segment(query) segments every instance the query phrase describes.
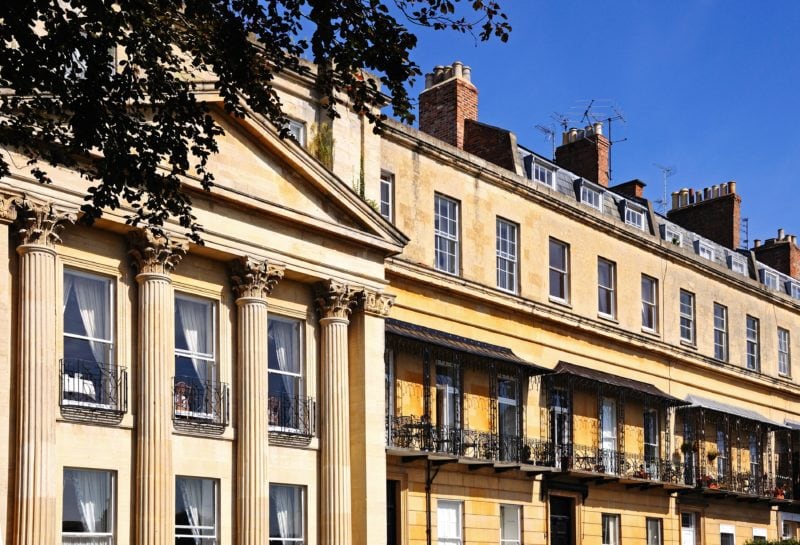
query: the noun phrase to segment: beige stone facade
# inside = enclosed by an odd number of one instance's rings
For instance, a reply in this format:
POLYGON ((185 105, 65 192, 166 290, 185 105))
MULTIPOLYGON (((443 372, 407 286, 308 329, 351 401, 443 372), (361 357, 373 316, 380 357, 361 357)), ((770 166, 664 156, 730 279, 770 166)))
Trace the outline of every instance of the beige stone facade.
MULTIPOLYGON (((379 136, 356 114, 327 120, 308 79, 286 74, 278 83, 287 112, 307 141, 323 122, 331 124, 335 147, 330 172, 301 143, 282 139, 261 119, 234 120, 211 106, 226 132, 212 166, 218 183, 209 194, 187 179, 206 245, 189 244, 174 225, 165 239, 125 225, 126 210, 111 211, 92 228, 74 222, 86 184, 73 171, 53 170, 53 186, 38 185, 23 168, 0 182, 0 466, 0 537, 9 544, 100 543, 162 545, 173 543, 349 545, 496 544, 741 544, 755 536, 796 535, 800 406, 792 366, 800 333, 800 280, 756 260, 756 253, 727 247, 654 213, 650 204, 583 172, 584 178, 520 147, 511 133, 473 154, 391 121, 379 136), (507 144, 502 162, 484 156, 507 144), (365 195, 357 194, 362 171, 365 195)), ((478 143, 504 132, 471 120, 478 143)), ((460 66, 430 81, 434 88, 469 73, 460 66)), ((706 196, 710 201, 736 192, 727 185, 706 196)), ((587 127, 581 146, 604 141, 587 127)), ((453 92, 429 93, 450 101, 453 92)), ((594 156, 586 164, 608 164, 594 156)))

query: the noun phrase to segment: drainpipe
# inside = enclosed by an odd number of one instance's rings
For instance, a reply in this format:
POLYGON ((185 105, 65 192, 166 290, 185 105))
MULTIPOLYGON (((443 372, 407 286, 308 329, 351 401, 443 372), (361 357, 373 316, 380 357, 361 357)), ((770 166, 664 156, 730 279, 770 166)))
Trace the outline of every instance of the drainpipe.
POLYGON ((431 493, 432 485, 441 467, 437 465, 435 471, 431 474, 432 465, 431 460, 426 458, 426 477, 425 490, 426 512, 426 541, 427 545, 432 545, 432 529, 431 514, 432 510, 431 499, 431 493))

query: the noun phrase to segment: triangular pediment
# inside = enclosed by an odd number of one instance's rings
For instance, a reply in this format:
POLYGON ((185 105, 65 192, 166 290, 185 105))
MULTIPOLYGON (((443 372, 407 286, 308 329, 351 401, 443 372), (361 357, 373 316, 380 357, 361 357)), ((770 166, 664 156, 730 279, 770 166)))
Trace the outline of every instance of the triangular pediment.
POLYGON ((326 230, 346 238, 351 237, 387 249, 387 254, 399 252, 408 240, 405 236, 382 217, 341 180, 327 170, 301 146, 289 139, 281 139, 267 123, 254 116, 243 119, 232 118, 218 108, 212 114, 225 131, 224 135, 217 138, 219 153, 209 159, 209 168, 214 174, 216 184, 228 194, 240 195, 243 201, 258 207, 262 204, 266 213, 282 215, 294 222, 307 222, 308 228, 326 230))

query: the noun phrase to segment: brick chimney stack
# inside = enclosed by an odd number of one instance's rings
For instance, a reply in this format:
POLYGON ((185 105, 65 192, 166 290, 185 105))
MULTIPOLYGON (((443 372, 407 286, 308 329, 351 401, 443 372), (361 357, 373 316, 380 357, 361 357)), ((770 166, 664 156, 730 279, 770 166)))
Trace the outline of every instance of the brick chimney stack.
POLYGON ((603 124, 599 122, 581 129, 571 128, 563 134, 562 145, 556 149, 555 163, 560 166, 586 179, 608 188, 609 178, 609 163, 610 141, 602 134, 603 124))
POLYGON ((685 188, 672 193, 672 207, 667 213, 668 219, 689 230, 693 231, 730 249, 737 250, 740 245, 740 216, 741 198, 736 192, 736 184, 733 180, 726 183, 709 187, 699 190, 685 188))
POLYGON ((464 146, 465 120, 477 120, 478 108, 478 90, 471 82, 471 69, 457 60, 452 66, 437 66, 432 73, 425 74, 425 90, 419 95, 419 130, 462 149, 464 146))
POLYGON ((800 249, 797 244, 795 235, 786 235, 783 229, 779 229, 777 238, 767 239, 762 245, 760 241, 754 245, 752 250, 755 254, 757 260, 775 269, 796 279, 800 279, 800 249))

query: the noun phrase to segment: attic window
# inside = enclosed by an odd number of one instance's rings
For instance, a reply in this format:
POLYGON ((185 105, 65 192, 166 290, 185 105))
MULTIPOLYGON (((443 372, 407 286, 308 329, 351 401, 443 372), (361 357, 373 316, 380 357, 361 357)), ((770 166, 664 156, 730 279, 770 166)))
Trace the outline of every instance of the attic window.
POLYGON ((729 268, 734 272, 747 276, 747 267, 746 260, 742 256, 731 254, 729 254, 727 258, 729 268))
POLYGON ((628 201, 623 201, 624 205, 624 220, 626 224, 633 226, 641 230, 645 230, 645 224, 644 211, 637 207, 633 207, 628 201))
POLYGON ((713 247, 709 244, 699 240, 695 241, 695 249, 697 254, 702 257, 709 260, 713 261, 715 258, 715 252, 713 247))
POLYGON ((296 140, 301 146, 306 146, 306 128, 305 123, 297 120, 290 119, 285 127, 288 129, 290 136, 296 140))
POLYGON ((765 269, 761 269, 760 271, 762 283, 768 288, 774 290, 779 290, 779 278, 777 274, 771 271, 765 269))
POLYGON ((683 235, 677 230, 673 227, 666 224, 662 224, 661 228, 662 234, 662 238, 668 242, 679 246, 682 245, 683 239, 683 235))
POLYGON ((534 161, 533 166, 533 179, 538 182, 542 183, 554 189, 554 170, 537 161, 534 161))
POLYGON ((581 202, 597 210, 602 211, 602 204, 603 200, 601 191, 591 187, 585 184, 581 184, 580 193, 580 202, 581 202))
POLYGON ((787 288, 787 291, 792 298, 796 299, 800 299, 800 283, 792 281, 788 281, 786 284, 787 288))

